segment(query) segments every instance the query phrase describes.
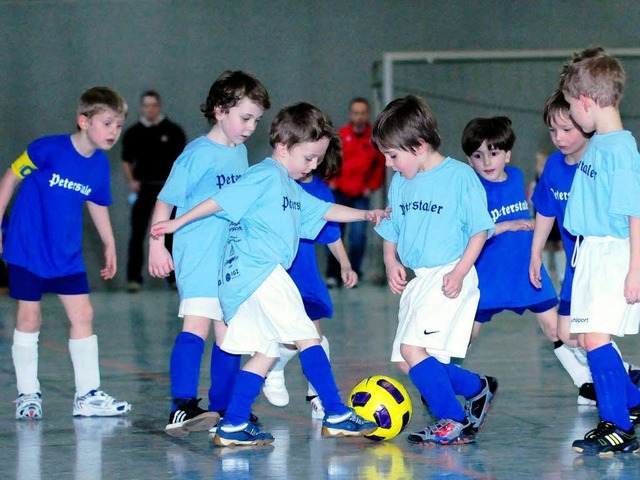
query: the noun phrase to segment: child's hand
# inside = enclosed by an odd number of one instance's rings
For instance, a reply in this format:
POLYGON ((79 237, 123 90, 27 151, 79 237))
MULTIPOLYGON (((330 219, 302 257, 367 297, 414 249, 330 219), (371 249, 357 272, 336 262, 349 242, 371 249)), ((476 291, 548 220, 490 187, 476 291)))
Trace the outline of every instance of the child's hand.
POLYGON ((114 245, 105 246, 104 254, 105 258, 105 267, 100 272, 101 277, 105 280, 111 279, 115 276, 117 269, 116 254, 114 245))
POLYGON ((379 209, 371 210, 365 212, 365 218, 367 221, 374 222, 377 227, 383 219, 390 219, 391 208, 387 206, 387 208, 383 210, 379 209))
POLYGON ((541 256, 533 254, 531 256, 529 270, 529 278, 531 283, 535 288, 540 289, 542 288, 541 278, 541 267, 542 263, 541 256))
POLYGON ((444 294, 447 298, 454 299, 459 295, 462 287, 464 276, 460 274, 454 269, 443 277, 443 283, 442 290, 444 294))
POLYGON ((406 271, 403 265, 399 261, 391 264, 386 265, 386 274, 390 290, 394 294, 401 294, 406 287, 407 283, 406 278, 406 271))
POLYGON ((358 281, 358 276, 357 274, 350 265, 341 268, 341 276, 343 284, 346 288, 352 288, 356 285, 358 281))
POLYGON ((634 304, 640 302, 640 269, 630 269, 627 275, 625 280, 624 293, 626 300, 628 304, 634 304))
POLYGON ((504 231, 532 231, 535 225, 533 220, 526 219, 521 219, 517 220, 513 220, 509 221, 501 222, 504 226, 504 231))
POLYGON ((150 234, 155 240, 161 235, 174 233, 178 229, 180 225, 174 219, 172 220, 161 221, 153 225, 150 230, 150 234))
POLYGON ((155 278, 166 278, 174 270, 174 266, 171 255, 164 245, 163 241, 156 239, 152 239, 149 248, 149 254, 148 269, 151 276, 155 278))

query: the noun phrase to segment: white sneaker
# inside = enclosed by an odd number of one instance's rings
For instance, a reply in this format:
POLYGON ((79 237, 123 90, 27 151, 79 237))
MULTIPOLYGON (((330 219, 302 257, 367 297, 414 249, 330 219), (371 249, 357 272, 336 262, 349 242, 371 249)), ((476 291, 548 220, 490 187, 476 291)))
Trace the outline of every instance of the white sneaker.
POLYGON ((30 393, 28 394, 20 394, 14 403, 16 403, 16 413, 15 418, 21 420, 38 420, 42 418, 42 401, 40 393, 30 393))
POLYGON ((262 391, 269 402, 275 406, 283 407, 289 404, 289 395, 285 384, 284 371, 270 371, 265 379, 262 391))
POLYGON ((94 416, 105 417, 123 415, 131 411, 132 405, 125 401, 119 401, 109 395, 105 392, 100 390, 92 390, 83 396, 75 396, 73 408, 73 416, 79 416, 90 417, 94 416))
POLYGON ((311 408, 311 415, 313 419, 322 419, 325 417, 325 413, 324 408, 320 399, 318 395, 310 400, 311 408))

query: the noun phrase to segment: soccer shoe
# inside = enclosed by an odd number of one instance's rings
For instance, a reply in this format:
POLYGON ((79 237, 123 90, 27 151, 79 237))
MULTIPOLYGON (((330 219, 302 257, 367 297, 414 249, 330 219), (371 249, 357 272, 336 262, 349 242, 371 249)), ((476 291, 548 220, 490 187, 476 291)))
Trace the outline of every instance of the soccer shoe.
POLYGON ((486 420, 486 416, 497 393, 498 387, 498 383, 496 378, 484 375, 480 375, 482 388, 480 392, 474 396, 466 400, 464 408, 466 414, 470 422, 473 432, 476 433, 482 429, 486 420))
POLYGON ((19 420, 38 420, 42 418, 42 403, 41 394, 39 393, 20 394, 14 403, 16 403, 16 413, 15 418, 19 420))
POLYGON ((584 383, 579 389, 579 394, 577 398, 577 404, 581 406, 597 406, 597 399, 595 391, 594 384, 590 382, 588 383, 584 383))
POLYGON ((355 436, 362 436, 370 434, 377 430, 378 426, 375 422, 368 421, 356 414, 353 409, 349 409, 345 414, 339 415, 325 416, 322 429, 322 436, 336 437, 355 436))
POLYGON ((472 421, 467 417, 462 423, 451 419, 442 419, 421 431, 409 434, 407 439, 410 443, 428 445, 440 445, 463 444, 471 443, 475 441, 475 431, 472 421))
POLYGON ((205 411, 198 406, 199 399, 193 398, 189 399, 175 399, 174 402, 178 408, 170 414, 169 420, 165 428, 165 433, 171 436, 181 438, 186 437, 190 432, 199 431, 207 431, 218 424, 221 416, 216 412, 205 411))
POLYGON ((640 404, 636 406, 629 409, 629 413, 630 421, 635 425, 640 425, 640 404))
POLYGON ((310 396, 312 397, 307 396, 307 401, 309 401, 311 406, 311 417, 314 419, 320 420, 324 418, 325 414, 325 410, 319 397, 317 396, 310 396))
MULTIPOLYGON (((259 427, 263 426, 259 419, 255 414, 251 413, 250 412, 249 421, 250 423, 254 424, 259 427)), ((221 410, 217 412, 219 415, 220 419, 218 423, 218 424, 222 422, 223 421, 226 410, 221 410)), ((217 431, 217 426, 213 426, 213 427, 209 429, 209 433, 214 435, 217 431)))
POLYGON ((224 420, 219 423, 215 437, 213 439, 213 444, 220 446, 245 446, 266 445, 274 442, 274 437, 269 433, 264 431, 258 426, 250 421, 238 426, 234 426, 227 423, 224 420))
POLYGON ((612 423, 601 420, 597 427, 586 434, 584 439, 574 441, 571 448, 576 452, 588 455, 611 455, 617 452, 634 452, 640 448, 633 428, 627 431, 622 430, 612 423))
POLYGON ((132 405, 125 401, 119 401, 109 395, 105 392, 100 390, 92 390, 85 395, 81 396, 75 395, 73 407, 73 416, 91 417, 96 416, 101 417, 118 416, 126 414, 131 411, 132 405))
POLYGON ((286 388, 284 375, 284 371, 270 371, 266 377, 262 390, 268 401, 274 406, 283 407, 289 404, 289 394, 286 388))

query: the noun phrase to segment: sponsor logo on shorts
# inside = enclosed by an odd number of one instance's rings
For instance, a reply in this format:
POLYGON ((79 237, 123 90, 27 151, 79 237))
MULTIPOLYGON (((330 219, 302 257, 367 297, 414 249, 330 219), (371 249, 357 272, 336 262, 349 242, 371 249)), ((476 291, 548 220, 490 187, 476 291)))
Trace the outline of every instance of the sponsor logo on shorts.
POLYGON ((571 323, 587 323, 589 322, 589 318, 572 318, 571 321, 571 323))
POLYGON ((423 335, 429 335, 434 334, 440 332, 438 331, 429 331, 425 329, 423 333, 425 334, 423 335))

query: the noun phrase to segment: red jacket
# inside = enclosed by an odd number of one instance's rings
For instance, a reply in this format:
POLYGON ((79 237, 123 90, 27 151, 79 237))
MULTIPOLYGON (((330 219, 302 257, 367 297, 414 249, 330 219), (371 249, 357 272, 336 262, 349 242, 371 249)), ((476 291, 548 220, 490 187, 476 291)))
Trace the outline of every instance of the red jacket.
POLYGON ((363 134, 358 136, 353 131, 351 124, 339 128, 339 132, 342 142, 342 150, 343 158, 341 171, 328 182, 331 186, 349 196, 361 196, 367 189, 374 191, 380 188, 385 178, 385 162, 384 157, 373 145, 371 141, 371 126, 368 124, 363 134))

